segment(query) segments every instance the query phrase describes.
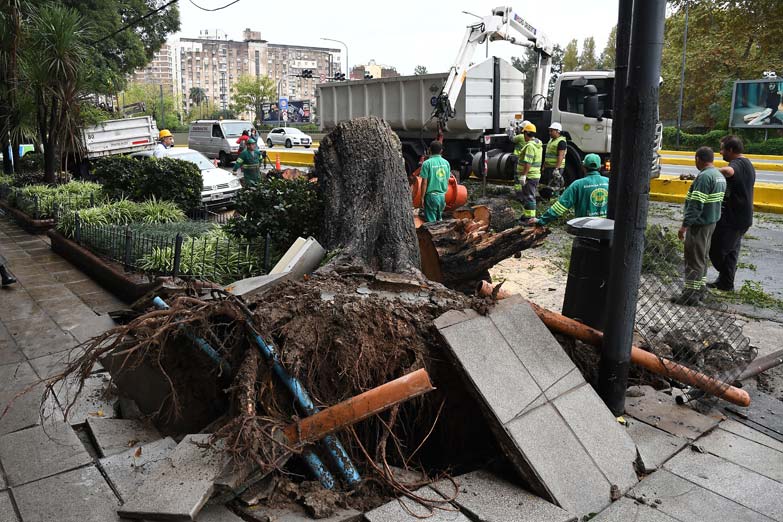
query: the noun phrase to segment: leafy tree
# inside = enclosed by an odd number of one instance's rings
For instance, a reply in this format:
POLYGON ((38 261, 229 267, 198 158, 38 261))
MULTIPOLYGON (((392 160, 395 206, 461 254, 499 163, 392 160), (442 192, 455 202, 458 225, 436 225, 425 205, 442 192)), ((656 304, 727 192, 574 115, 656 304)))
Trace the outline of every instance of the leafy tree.
POLYGON ((615 25, 612 29, 605 47, 601 54, 598 67, 601 69, 615 69, 616 47, 617 26, 615 25))
MULTIPOLYGON (((525 97, 524 98, 524 105, 526 109, 532 107, 533 86, 535 74, 538 64, 538 56, 536 52, 531 49, 526 48, 522 57, 512 57, 512 65, 526 75, 524 86, 525 97)), ((552 74, 548 90, 548 99, 551 100, 556 80, 563 70, 563 59, 564 51, 559 45, 555 45, 553 49, 551 74, 552 74)))
POLYGON ((254 113, 255 119, 261 119, 262 109, 262 103, 269 102, 276 98, 276 83, 271 77, 267 76, 257 77, 253 75, 242 75, 233 88, 233 102, 230 110, 237 113, 250 112, 254 113))
POLYGON ((414 70, 414 75, 424 75, 428 74, 428 71, 426 66, 422 65, 417 65, 414 70))
POLYGON ((578 65, 579 70, 584 70, 586 71, 598 69, 598 60, 596 56, 595 38, 591 36, 584 39, 582 49, 581 55, 579 56, 578 65))
POLYGON ((23 140, 22 123, 23 113, 20 109, 20 98, 25 95, 20 88, 20 74, 19 53, 23 46, 23 19, 28 16, 31 9, 31 4, 24 0, 3 0, 0 4, 0 68, 0 114, 0 146, 3 152, 3 172, 10 173, 13 169, 12 165, 19 165, 19 145, 23 140), (12 148, 12 155, 5 154, 10 144, 12 148))
POLYGON ((579 64, 578 43, 576 39, 572 39, 567 45, 564 51, 563 60, 563 72, 568 72, 578 70, 579 64))
POLYGON ((167 128, 176 128, 179 123, 178 105, 173 94, 164 89, 162 109, 161 108, 161 102, 160 87, 156 85, 140 83, 131 83, 124 92, 125 98, 125 103, 129 105, 138 102, 144 102, 146 110, 141 113, 154 118, 159 127, 165 123, 167 128))

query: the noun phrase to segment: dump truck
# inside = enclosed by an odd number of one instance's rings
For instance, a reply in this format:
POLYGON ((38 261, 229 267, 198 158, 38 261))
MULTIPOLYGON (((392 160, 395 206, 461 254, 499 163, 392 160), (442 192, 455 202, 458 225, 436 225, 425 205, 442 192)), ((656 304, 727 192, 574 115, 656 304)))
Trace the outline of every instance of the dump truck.
MULTIPOLYGON (((606 168, 610 167, 614 71, 583 71, 562 73, 556 80, 552 97, 548 96, 551 73, 552 46, 548 38, 508 7, 499 7, 481 21, 468 27, 454 64, 448 73, 323 83, 316 86, 321 130, 327 132, 341 122, 357 117, 374 115, 385 119, 400 138, 406 170, 410 174, 417 169, 431 140, 438 139, 443 142, 444 156, 461 179, 474 174, 496 180, 512 180, 516 166, 512 138, 516 127, 525 119, 537 124, 539 138, 546 143, 549 139, 547 128, 551 122, 561 122, 568 143, 564 176, 566 184, 582 176, 580 165, 586 153, 596 153, 604 160, 606 168), (517 45, 533 48, 539 57, 539 64, 534 73, 532 107, 524 107, 524 74, 502 59, 494 56, 472 64, 475 48, 487 41, 502 40, 517 45)), ((659 151, 662 137, 662 126, 658 121, 654 160, 650 167, 651 178, 660 174, 659 151)))

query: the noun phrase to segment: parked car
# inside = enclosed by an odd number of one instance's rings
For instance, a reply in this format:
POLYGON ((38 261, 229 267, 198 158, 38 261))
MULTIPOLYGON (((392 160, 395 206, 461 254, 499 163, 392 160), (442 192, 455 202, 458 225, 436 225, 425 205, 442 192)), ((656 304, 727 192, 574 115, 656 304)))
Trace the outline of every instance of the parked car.
POLYGON ((270 148, 276 145, 285 145, 286 148, 290 148, 296 145, 301 145, 306 148, 310 148, 312 144, 312 138, 297 128, 293 127, 288 127, 284 128, 274 128, 268 133, 266 141, 268 147, 270 148))
MULTIPOLYGON (((242 187, 238 177, 227 171, 217 167, 214 163, 198 151, 187 148, 176 147, 169 150, 167 157, 191 162, 197 165, 201 171, 203 180, 202 196, 202 204, 209 207, 224 206, 234 202, 237 194, 242 187)), ((153 151, 145 151, 131 155, 135 157, 146 158, 152 157, 153 151)))
POLYGON ((239 146, 237 140, 244 130, 250 131, 253 127, 252 122, 241 120, 198 120, 190 124, 188 142, 188 147, 201 153, 209 158, 218 159, 223 166, 227 166, 239 156, 239 146))

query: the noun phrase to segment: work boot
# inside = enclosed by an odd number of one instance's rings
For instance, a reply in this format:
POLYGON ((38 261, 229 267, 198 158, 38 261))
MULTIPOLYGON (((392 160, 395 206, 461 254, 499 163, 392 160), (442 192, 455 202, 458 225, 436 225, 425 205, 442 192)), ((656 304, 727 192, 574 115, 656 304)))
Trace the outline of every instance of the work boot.
POLYGON ((708 282, 706 285, 707 288, 714 289, 727 292, 733 292, 734 290, 733 285, 729 286, 730 285, 723 284, 719 279, 712 282, 708 282))
POLYGON ((681 294, 677 296, 670 298, 670 302, 677 305, 686 306, 697 306, 701 303, 700 294, 696 292, 689 290, 683 290, 681 294))
POLYGON ((0 275, 2 278, 2 287, 8 286, 17 282, 17 280, 10 274, 5 266, 0 265, 0 275))

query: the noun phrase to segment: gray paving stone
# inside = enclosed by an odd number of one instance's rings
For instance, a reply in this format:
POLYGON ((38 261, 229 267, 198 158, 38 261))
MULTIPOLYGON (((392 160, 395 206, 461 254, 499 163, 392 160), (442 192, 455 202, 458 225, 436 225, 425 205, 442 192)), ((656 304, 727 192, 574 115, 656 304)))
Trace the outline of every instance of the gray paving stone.
POLYGON ((35 358, 73 348, 77 343, 74 337, 65 332, 48 316, 36 317, 7 322, 6 325, 14 337, 15 342, 28 358, 35 358))
MULTIPOLYGON (((306 514, 304 510, 298 506, 294 506, 286 509, 277 509, 258 506, 253 507, 239 507, 242 514, 252 520, 258 522, 312 522, 313 518, 306 514)), ((364 519, 361 512, 351 509, 338 509, 333 516, 325 518, 319 520, 323 522, 358 522, 364 519)), ((201 514, 196 520, 201 521, 201 514)))
POLYGON ((91 463, 91 458, 70 426, 62 422, 48 422, 43 425, 4 435, 0 439, 0 458, 10 486, 16 486, 47 477, 91 463))
POLYGON ((208 500, 214 489, 213 481, 224 469, 227 464, 223 456, 214 451, 204 449, 195 444, 206 444, 210 434, 187 435, 172 453, 169 458, 160 463, 145 481, 128 500, 118 512, 123 517, 161 520, 193 519, 208 500))
POLYGON ((738 422, 732 419, 727 419, 720 424, 720 428, 724 430, 735 434, 763 445, 770 448, 783 452, 783 442, 772 438, 752 428, 738 422))
POLYGON ((136 448, 142 445, 161 439, 160 433, 153 427, 136 420, 87 417, 87 424, 97 447, 100 456, 104 457, 127 452, 129 448, 136 448))
POLYGON ((14 363, 0 366, 0 391, 21 391, 38 380, 38 378, 32 367, 25 361, 14 363))
MULTIPOLYGON (((659 470, 644 479, 628 493, 629 497, 636 498, 645 497, 648 503, 654 503, 659 499, 658 510, 682 522, 724 521, 729 522, 768 522, 772 520, 735 502, 669 472, 665 470, 659 470)), ((737 484, 733 487, 742 488, 742 484, 737 484)))
POLYGON ((748 408, 742 408, 735 405, 729 405, 726 409, 739 415, 738 421, 749 426, 754 427, 760 426, 762 430, 779 440, 783 441, 783 402, 772 396, 748 386, 748 391, 751 397, 751 402, 748 408))
POLYGON ((35 482, 16 488, 12 490, 24 522, 47 522, 51 521, 74 522, 119 522, 116 512, 119 503, 101 474, 93 465, 35 482))
POLYGON ((608 508, 591 520, 595 522, 678 522, 678 520, 671 517, 650 506, 637 504, 634 500, 624 497, 614 503, 608 508))
MULTIPOLYGON (((487 471, 479 470, 454 478, 458 485, 458 493, 454 502, 473 520, 480 522, 503 522, 512 520, 516 522, 577 522, 577 517, 537 496, 487 471)), ((446 498, 454 496, 454 487, 451 481, 443 481, 431 486, 446 498)))
POLYGON ((750 509, 776 520, 783 521, 783 484, 711 454, 686 451, 680 453, 664 465, 665 469, 687 480, 750 509))
POLYGON ((54 387, 58 403, 67 416, 67 421, 72 425, 84 424, 89 417, 114 418, 118 416, 118 397, 114 389, 110 387, 111 379, 107 372, 90 375, 84 382, 82 389, 77 395, 79 385, 77 379, 69 379, 66 384, 54 387))
MULTIPOLYGON (((29 360, 30 364, 41 379, 45 379, 60 373, 71 363, 75 361, 84 351, 80 349, 75 349, 47 355, 29 360)), ((101 368, 99 364, 97 369, 101 368)))
POLYGON ((9 495, 9 491, 2 491, 0 494, 0 522, 20 522, 16 514, 9 495))
POLYGON ((656 391, 649 387, 641 387, 647 392, 641 397, 627 397, 625 407, 627 414, 639 420, 676 436, 693 440, 717 426, 718 420, 699 413, 687 406, 676 404, 674 398, 662 392, 656 391))
POLYGON ((783 482, 783 452, 776 450, 721 429, 717 429, 706 436, 698 440, 698 445, 709 452, 779 482, 783 482))
POLYGON ((243 520, 223 505, 208 505, 203 508, 196 518, 196 522, 240 522, 243 520))
POLYGON ((558 343, 526 302, 518 297, 500 302, 486 317, 473 314, 446 313, 434 323, 450 346, 453 354, 488 411, 484 412, 491 423, 503 450, 533 491, 577 516, 599 511, 610 503, 611 485, 617 485, 621 491, 627 491, 637 481, 633 466, 636 456, 636 448, 628 435, 585 381, 558 343))
POLYGON ((103 458, 99 461, 102 468, 120 496, 124 500, 130 499, 133 495, 153 473, 164 459, 170 456, 177 446, 176 442, 171 437, 167 437, 141 446, 141 453, 138 448, 127 450, 122 453, 103 458))
POLYGON ((411 522, 420 521, 423 517, 432 522, 469 522, 470 519, 460 512, 456 507, 444 502, 444 498, 427 486, 414 492, 417 496, 427 499, 432 499, 437 507, 425 506, 407 498, 403 498, 392 501, 364 514, 366 520, 370 522, 411 522))
POLYGON ((7 487, 4 477, 2 473, 0 473, 0 490, 5 490, 7 487))
POLYGON ((657 469, 688 443, 686 439, 675 436, 626 415, 627 429, 628 433, 636 445, 641 466, 641 471, 649 473, 657 469))

